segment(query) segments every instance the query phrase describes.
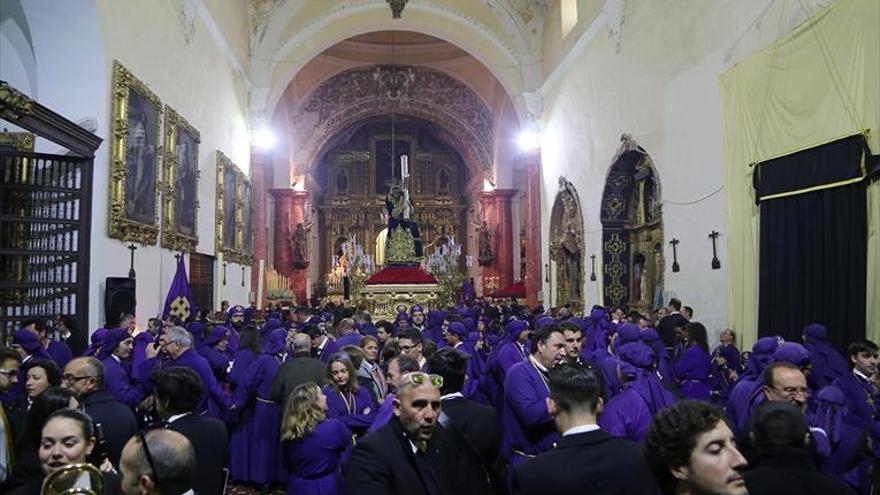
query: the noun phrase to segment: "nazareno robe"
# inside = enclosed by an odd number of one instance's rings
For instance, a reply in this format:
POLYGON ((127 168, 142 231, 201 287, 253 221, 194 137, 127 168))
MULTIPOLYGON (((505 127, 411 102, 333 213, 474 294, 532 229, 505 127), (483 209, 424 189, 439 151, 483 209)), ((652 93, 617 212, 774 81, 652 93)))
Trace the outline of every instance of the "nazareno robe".
POLYGON ((373 401, 368 389, 364 387, 359 387, 357 393, 343 393, 330 385, 326 385, 321 389, 327 399, 327 417, 339 419, 350 429, 357 433, 364 433, 370 428, 377 413, 377 407, 373 401))
POLYGON ((709 401, 711 388, 709 381, 709 377, 711 364, 711 358, 708 352, 699 346, 694 344, 688 347, 674 367, 676 378, 680 383, 680 389, 682 394, 685 398, 698 400, 709 401))
POLYGON ((804 332, 804 346, 811 352, 811 372, 808 376, 811 390, 818 390, 829 385, 836 379, 849 373, 850 367, 848 362, 840 352, 827 342, 827 332, 824 326, 816 324, 806 325, 804 332))
POLYGON ((342 470, 347 461, 353 445, 353 433, 339 419, 327 419, 316 426, 315 430, 300 439, 282 441, 283 462, 288 472, 287 493, 301 495, 341 495, 346 491, 342 470))
POLYGON ((230 372, 226 379, 233 388, 233 395, 235 403, 249 405, 235 410, 235 414, 227 418, 230 424, 230 477, 235 480, 249 480, 249 461, 253 447, 251 443, 254 424, 253 420, 254 410, 254 404, 248 404, 249 397, 245 383, 248 367, 259 357, 251 349, 242 349, 237 352, 230 372))
POLYGON ((549 395, 549 389, 545 380, 530 359, 513 365, 508 372, 504 382, 504 404, 502 414, 502 448, 511 464, 515 465, 525 461, 530 456, 535 456, 552 448, 560 437, 556 429, 552 417, 547 413, 546 400, 549 395))
POLYGON ((106 388, 109 390, 116 400, 129 407, 133 408, 139 404, 146 394, 142 388, 132 385, 130 378, 117 357, 111 355, 102 360, 105 370, 105 380, 106 388))

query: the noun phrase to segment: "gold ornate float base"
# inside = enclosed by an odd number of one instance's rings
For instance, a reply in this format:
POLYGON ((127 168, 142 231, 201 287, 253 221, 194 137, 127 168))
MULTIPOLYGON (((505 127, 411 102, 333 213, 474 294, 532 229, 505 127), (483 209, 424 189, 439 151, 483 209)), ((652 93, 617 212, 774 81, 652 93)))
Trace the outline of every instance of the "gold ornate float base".
POLYGON ((367 285, 360 290, 360 300, 371 314, 374 322, 381 320, 393 321, 397 313, 397 305, 404 305, 407 309, 416 304, 422 306, 426 312, 439 307, 441 303, 440 294, 441 290, 438 284, 383 284, 379 285, 367 285))

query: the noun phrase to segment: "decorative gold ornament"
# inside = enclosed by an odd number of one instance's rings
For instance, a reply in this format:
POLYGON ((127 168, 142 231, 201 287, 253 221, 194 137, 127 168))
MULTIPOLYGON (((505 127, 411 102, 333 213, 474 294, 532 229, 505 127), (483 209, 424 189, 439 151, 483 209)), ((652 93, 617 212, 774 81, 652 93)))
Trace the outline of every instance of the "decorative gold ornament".
POLYGON ((162 150, 160 143, 162 108, 161 100, 142 82, 136 78, 118 61, 114 61, 112 100, 109 230, 110 237, 147 245, 155 244, 158 237, 158 209, 161 188, 160 165, 162 150))
POLYGON ((393 321, 397 313, 396 307, 402 304, 408 307, 419 304, 426 311, 441 308, 441 288, 436 284, 383 284, 381 285, 366 285, 360 291, 358 303, 366 307, 376 321, 383 319, 393 321))
POLYGON ((409 0, 387 0, 391 8, 393 18, 396 19, 400 18, 403 10, 408 1, 409 0))
POLYGON ((392 231, 390 239, 386 246, 385 263, 409 263, 416 262, 415 240, 410 231, 399 225, 392 231))
POLYGON ((41 494, 48 495, 71 495, 75 494, 88 495, 99 495, 103 493, 103 476, 99 469, 88 463, 78 463, 63 466, 45 478, 42 485, 41 494))
POLYGON ((252 254, 245 251, 243 225, 244 215, 242 198, 246 182, 250 186, 243 173, 228 157, 218 150, 217 155, 216 223, 215 249, 217 253, 222 253, 225 261, 245 265, 253 264, 252 254), (227 231, 231 231, 231 235, 227 235, 227 231))
POLYGON ((0 132, 0 147, 8 147, 18 151, 30 152, 34 152, 34 134, 27 132, 0 132))
POLYGON ((5 82, 0 82, 0 117, 7 121, 14 122, 25 116, 33 114, 33 106, 34 102, 27 96, 5 82))
POLYGON ((198 244, 198 183, 200 176, 198 161, 199 153, 200 133, 174 110, 166 104, 165 109, 165 145, 163 194, 163 229, 161 246, 176 251, 195 252, 198 244), (191 210, 191 214, 182 219, 180 214, 181 210, 191 210))

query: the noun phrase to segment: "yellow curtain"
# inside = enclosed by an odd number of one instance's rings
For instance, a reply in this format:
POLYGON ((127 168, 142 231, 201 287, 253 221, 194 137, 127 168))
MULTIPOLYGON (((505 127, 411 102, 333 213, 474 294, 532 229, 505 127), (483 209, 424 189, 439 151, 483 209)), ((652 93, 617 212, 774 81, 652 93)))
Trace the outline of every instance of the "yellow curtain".
MULTIPOLYGON (((838 0, 775 43, 731 68, 720 79, 723 109, 729 232, 728 251, 730 260, 728 301, 730 324, 741 334, 743 347, 750 347, 757 337, 759 248, 758 209, 754 202, 751 164, 811 147, 869 129, 868 142, 873 153, 880 152, 880 85, 880 2, 873 0, 838 0)), ((869 216, 867 311, 868 336, 876 340, 880 333, 880 239, 880 219, 877 210, 880 205, 880 185, 870 187, 869 216)), ((801 6, 801 0, 784 0, 786 13, 801 6)))

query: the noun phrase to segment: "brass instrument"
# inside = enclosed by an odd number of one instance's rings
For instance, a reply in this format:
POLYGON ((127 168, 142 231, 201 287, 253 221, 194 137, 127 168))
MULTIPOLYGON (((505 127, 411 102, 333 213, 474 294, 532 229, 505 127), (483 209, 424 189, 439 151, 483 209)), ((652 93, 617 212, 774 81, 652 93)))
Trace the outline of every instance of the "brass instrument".
POLYGON ((91 464, 87 463, 79 463, 64 466, 46 477, 43 483, 41 493, 43 495, 72 495, 76 494, 93 495, 101 495, 103 492, 103 476, 100 470, 91 464))

